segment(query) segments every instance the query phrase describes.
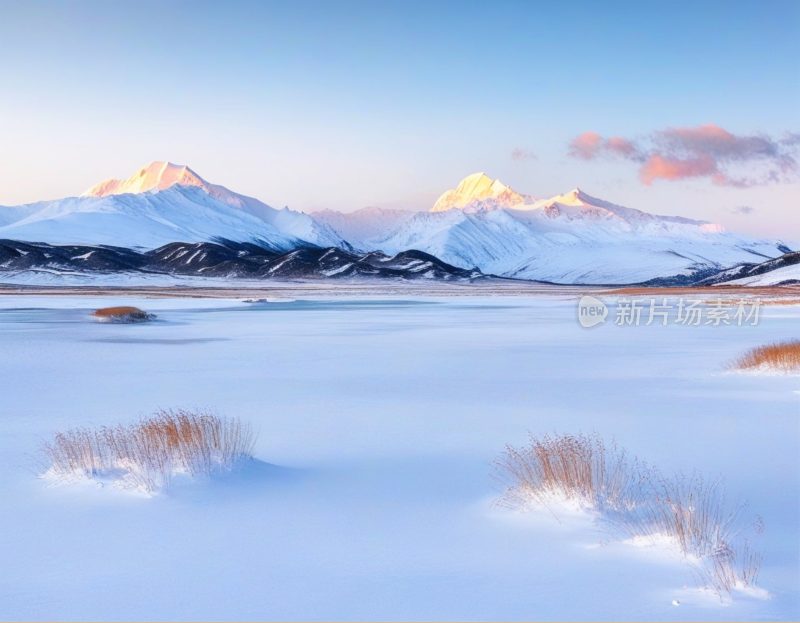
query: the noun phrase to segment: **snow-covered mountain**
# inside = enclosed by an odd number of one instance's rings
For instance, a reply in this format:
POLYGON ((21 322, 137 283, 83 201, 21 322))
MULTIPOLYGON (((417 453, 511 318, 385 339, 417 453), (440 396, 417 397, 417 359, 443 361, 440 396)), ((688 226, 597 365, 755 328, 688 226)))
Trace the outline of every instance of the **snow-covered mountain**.
MULTIPOLYGON (((779 256, 790 249, 778 242, 759 240, 725 231, 720 225, 678 217, 654 215, 594 198, 578 189, 545 200, 536 200, 512 191, 480 173, 468 177, 454 190, 444 194, 430 212, 416 213, 379 233, 380 222, 371 212, 362 216, 370 227, 364 227, 365 237, 353 221, 340 230, 331 218, 326 221, 357 249, 371 248, 393 253, 408 249, 419 249, 461 268, 477 267, 485 273, 565 284, 629 284, 660 280, 664 282, 690 282, 736 264, 758 262, 779 256), (503 206, 497 198, 509 203, 520 197, 517 203, 503 206)), ((361 217, 354 212, 350 217, 357 222, 361 217)))
POLYGON ((456 208, 468 211, 473 211, 481 209, 492 209, 515 206, 534 202, 533 198, 519 193, 497 180, 493 180, 483 173, 479 172, 468 176, 462 180, 456 189, 449 190, 442 194, 430 211, 435 212, 441 212, 456 208))
POLYGON ((367 251, 375 249, 374 242, 385 237, 388 232, 392 231, 411 218, 417 212, 406 210, 386 209, 375 207, 367 207, 348 213, 344 213, 328 209, 312 213, 311 216, 317 221, 328 226, 339 236, 356 249, 367 251))
POLYGON ((199 242, 223 239, 235 241, 256 241, 272 249, 286 251, 305 245, 324 247, 337 246, 347 247, 346 243, 327 226, 307 215, 287 209, 277 210, 256 199, 236 193, 222 186, 208 183, 188 167, 162 162, 152 162, 125 180, 110 179, 93 186, 80 196, 13 207, 0 207, 0 238, 57 244, 99 244, 123 247, 155 248, 170 242, 199 242))
POLYGON ((138 170, 125 180, 111 178, 103 181, 93 186, 83 193, 81 197, 105 197, 110 195, 129 194, 136 194, 154 190, 165 190, 175 185, 192 186, 200 187, 208 194, 237 207, 242 207, 241 202, 237 201, 236 195, 224 187, 208 183, 188 167, 167 162, 154 161, 138 170))
POLYGON ((258 200, 206 181, 188 167, 155 161, 124 180, 109 179, 90 188, 82 196, 0 209, 0 239, 66 245, 106 245, 131 249, 154 249, 173 242, 190 243, 228 241, 255 244, 281 254, 301 247, 336 248, 363 253, 379 251, 392 255, 412 250, 425 252, 461 269, 478 269, 486 274, 567 284, 693 283, 733 266, 759 263, 791 251, 783 244, 727 232, 719 225, 678 217, 657 216, 591 197, 579 189, 541 201, 519 193, 481 173, 471 175, 439 199, 429 213, 367 208, 346 214, 326 210, 310 215, 271 207, 258 200))

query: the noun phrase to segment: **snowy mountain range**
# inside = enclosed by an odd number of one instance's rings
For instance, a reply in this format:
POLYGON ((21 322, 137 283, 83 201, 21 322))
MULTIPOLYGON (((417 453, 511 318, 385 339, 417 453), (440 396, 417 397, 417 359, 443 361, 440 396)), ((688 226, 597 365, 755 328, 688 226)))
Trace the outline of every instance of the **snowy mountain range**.
POLYGON ((537 200, 521 194, 479 173, 468 177, 453 191, 445 193, 430 212, 409 213, 404 218, 396 212, 389 220, 386 214, 372 210, 357 212, 338 220, 325 213, 313 214, 358 250, 379 249, 387 253, 413 248, 425 251, 451 264, 464 268, 478 267, 486 274, 564 284, 630 284, 660 281, 664 283, 689 283, 736 264, 758 262, 777 257, 790 250, 782 242, 760 240, 726 231, 720 225, 678 217, 659 216, 620 206, 590 196, 579 189, 544 200, 537 200))
POLYGON ((715 224, 683 218, 654 215, 594 198, 578 189, 547 199, 534 199, 480 173, 468 176, 454 189, 445 192, 428 213, 369 207, 349 213, 325 210, 309 215, 287 209, 277 210, 260 201, 208 182, 186 166, 154 161, 124 180, 110 179, 94 185, 79 197, 0 208, 0 239, 57 245, 109 246, 145 252, 173 243, 251 243, 278 255, 302 248, 337 249, 358 255, 382 251, 387 257, 413 250, 424 252, 455 268, 506 277, 569 284, 693 283, 735 266, 757 264, 792 251, 779 241, 760 240, 729 232, 715 224))
POLYGON ((187 167, 164 162, 152 162, 125 180, 110 179, 93 186, 80 196, 8 208, 0 207, 0 238, 55 244, 88 244, 150 249, 172 242, 195 242, 221 240, 257 242, 272 250, 287 251, 305 245, 324 247, 337 246, 347 248, 346 243, 329 228, 305 214, 285 209, 277 210, 256 199, 235 193, 222 186, 208 183, 187 167))
POLYGON ((355 241, 360 249, 367 250, 371 248, 371 241, 382 239, 385 235, 411 218, 416 212, 408 210, 386 209, 375 207, 365 207, 353 212, 345 213, 328 209, 312 213, 312 218, 316 221, 326 225, 342 238, 348 241, 355 241))

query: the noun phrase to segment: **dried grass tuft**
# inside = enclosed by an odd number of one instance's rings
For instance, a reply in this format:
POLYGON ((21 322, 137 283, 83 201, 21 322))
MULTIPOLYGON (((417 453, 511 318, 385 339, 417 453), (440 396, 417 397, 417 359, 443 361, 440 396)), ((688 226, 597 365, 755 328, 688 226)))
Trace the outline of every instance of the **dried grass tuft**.
POLYGON ((92 313, 93 318, 101 322, 119 322, 123 323, 132 322, 140 322, 154 319, 155 315, 144 311, 136 307, 130 306, 117 306, 98 309, 92 313))
POLYGON ((747 535, 761 532, 763 524, 759 517, 745 517, 746 502, 727 504, 721 480, 706 481, 699 473, 666 478, 654 467, 649 466, 595 434, 558 435, 538 437, 529 434, 529 444, 520 448, 508 446, 494 464, 493 478, 500 486, 502 494, 495 502, 499 505, 520 510, 538 506, 545 507, 554 514, 565 504, 592 511, 611 532, 621 538, 647 539, 655 543, 667 540, 695 565, 700 581, 720 592, 755 586, 762 561, 761 555, 750 548, 747 535))
POLYGON ((728 369, 738 371, 772 371, 785 373, 800 372, 800 340, 788 340, 754 348, 743 354, 728 365, 728 369))
POLYGON ((642 472, 647 468, 635 459, 630 459, 625 450, 620 450, 614 442, 607 444, 596 434, 562 435, 535 437, 529 433, 529 445, 519 448, 506 446, 505 451, 495 462, 494 478, 503 487, 504 493, 498 500, 498 504, 512 508, 523 508, 532 503, 548 507, 568 500, 583 508, 600 510, 619 506, 641 497, 642 472))
POLYGON ((162 410, 129 426, 103 427, 98 429, 78 428, 55 434, 53 440, 42 442, 41 449, 45 459, 45 475, 59 479, 90 478, 109 478, 121 485, 151 492, 169 486, 173 474, 186 473, 195 476, 230 471, 252 458, 256 435, 249 424, 242 423, 239 419, 222 417, 206 411, 162 410))

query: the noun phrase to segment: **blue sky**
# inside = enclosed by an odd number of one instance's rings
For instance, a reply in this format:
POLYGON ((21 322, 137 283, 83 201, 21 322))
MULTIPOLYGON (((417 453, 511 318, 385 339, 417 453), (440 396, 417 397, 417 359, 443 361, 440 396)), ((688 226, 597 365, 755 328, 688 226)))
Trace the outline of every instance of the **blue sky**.
MULTIPOLYGON (((738 137, 767 136, 777 145, 789 132, 800 133, 800 2, 575 2, 438 3, 342 2, 172 2, 0 2, 0 204, 6 205, 77 194, 106 177, 124 177, 153 159, 187 164, 204 178, 273 204, 308 211, 328 207, 347 211, 369 205, 428 209, 439 194, 474 171, 483 171, 526 193, 545 197, 577 186, 604 199, 650 211, 706 218, 752 234, 800 237, 800 186, 794 176, 745 188, 718 185, 705 176, 641 183, 636 161, 601 157, 582 159, 569 156, 570 141, 587 131, 650 145, 667 128, 694 128, 711 123, 738 137), (756 210, 746 214, 736 212, 742 205, 756 210), (536 156, 513 159, 513 151, 536 156)), ((737 160, 739 170, 766 166, 763 161, 737 160)))

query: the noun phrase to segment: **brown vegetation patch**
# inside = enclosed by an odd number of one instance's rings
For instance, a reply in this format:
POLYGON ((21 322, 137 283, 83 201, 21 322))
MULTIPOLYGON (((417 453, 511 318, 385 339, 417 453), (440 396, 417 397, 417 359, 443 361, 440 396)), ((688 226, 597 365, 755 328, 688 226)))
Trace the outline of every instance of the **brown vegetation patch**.
POLYGON ((144 314, 143 310, 132 306, 117 306, 113 307, 102 308, 93 312, 92 315, 98 317, 113 317, 124 316, 132 314, 144 314))
POLYGON ((557 435, 538 437, 529 434, 529 444, 519 448, 508 446, 496 461, 493 476, 503 492, 496 504, 520 510, 535 506, 545 507, 554 514, 565 503, 592 511, 612 533, 625 538, 644 538, 656 542, 665 539, 690 560, 695 560, 695 570, 701 583, 720 592, 755 586, 762 559, 761 554, 751 549, 747 536, 762 531, 763 525, 759 517, 746 518, 742 516, 746 503, 726 504, 724 489, 720 480, 707 481, 700 475, 665 477, 656 469, 630 457, 613 443, 607 444, 597 434, 557 435))
POLYGON ((788 340, 754 348, 744 353, 727 366, 730 370, 745 371, 772 371, 785 373, 800 372, 800 340, 788 340))
POLYGON ((151 492, 169 485, 171 477, 177 473, 187 473, 191 476, 231 471, 242 462, 252 458, 256 435, 250 426, 235 418, 226 418, 206 411, 161 410, 128 426, 102 427, 98 429, 79 428, 56 433, 52 441, 43 442, 41 448, 44 458, 44 475, 56 478, 109 478, 125 486, 151 492))
POLYGON ((734 286, 720 285, 718 286, 693 286, 659 287, 630 286, 606 288, 599 290, 598 296, 612 296, 629 297, 633 296, 658 297, 704 297, 708 296, 715 297, 740 297, 745 296, 759 298, 763 300, 775 298, 796 297, 800 290, 799 286, 734 286))
POLYGON ((155 318, 155 315, 146 312, 136 307, 130 306, 117 306, 98 309, 93 312, 92 316, 99 320, 123 322, 133 322, 150 320, 155 318))

